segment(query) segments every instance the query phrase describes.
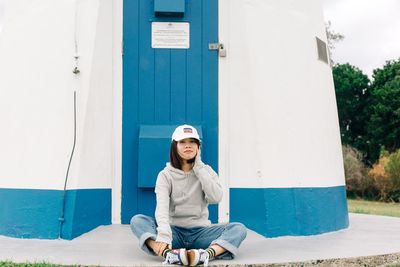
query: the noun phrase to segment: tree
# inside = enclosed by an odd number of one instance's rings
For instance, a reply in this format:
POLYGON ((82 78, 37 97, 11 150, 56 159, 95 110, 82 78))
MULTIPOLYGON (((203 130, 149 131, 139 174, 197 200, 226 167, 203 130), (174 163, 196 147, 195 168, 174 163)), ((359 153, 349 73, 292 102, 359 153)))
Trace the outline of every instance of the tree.
POLYGON ((400 147, 400 59, 396 61, 387 61, 382 69, 375 69, 373 72, 373 81, 370 87, 371 96, 368 111, 370 115, 368 123, 368 134, 371 141, 369 147, 370 156, 371 160, 375 160, 379 158, 380 151, 384 149, 390 152, 393 152, 400 147))
POLYGON ((332 58, 332 52, 335 48, 335 44, 343 40, 345 36, 332 30, 331 25, 331 21, 329 21, 325 23, 325 28, 326 32, 327 38, 328 45, 327 43, 329 55, 330 65, 332 68, 335 63, 332 58))
POLYGON ((366 130, 365 123, 369 117, 366 111, 369 95, 368 87, 370 82, 368 76, 364 74, 361 70, 347 63, 348 64, 337 64, 333 66, 333 74, 338 110, 341 135, 343 144, 348 144, 365 153, 367 147, 366 130))
POLYGON ((383 86, 387 83, 400 78, 400 58, 397 60, 392 60, 386 61, 386 63, 383 67, 382 69, 375 69, 374 68, 372 78, 373 76, 373 83, 371 84, 371 88, 376 88, 382 86, 383 86))
POLYGON ((336 64, 333 68, 333 72, 340 124, 342 143, 351 145, 361 151, 365 156, 365 162, 372 166, 375 161, 379 159, 382 151, 386 150, 391 153, 400 148, 400 59, 398 60, 387 61, 383 68, 374 70, 372 84, 366 75, 356 67, 349 64, 336 64))

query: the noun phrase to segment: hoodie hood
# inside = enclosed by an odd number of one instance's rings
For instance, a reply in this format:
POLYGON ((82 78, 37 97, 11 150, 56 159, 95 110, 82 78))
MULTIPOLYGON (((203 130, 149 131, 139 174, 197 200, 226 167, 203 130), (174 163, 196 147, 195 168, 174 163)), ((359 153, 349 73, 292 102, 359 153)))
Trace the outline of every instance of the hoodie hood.
POLYGON ((182 179, 186 178, 188 174, 192 174, 193 172, 193 168, 190 172, 186 173, 182 170, 176 168, 171 165, 169 161, 164 169, 164 170, 169 171, 171 175, 174 179, 182 179))

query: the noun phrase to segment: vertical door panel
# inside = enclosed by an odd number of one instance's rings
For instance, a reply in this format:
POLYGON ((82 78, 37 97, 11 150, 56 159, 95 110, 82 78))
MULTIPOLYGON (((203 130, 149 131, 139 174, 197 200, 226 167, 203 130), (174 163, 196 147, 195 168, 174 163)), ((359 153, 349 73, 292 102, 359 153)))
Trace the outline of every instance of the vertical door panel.
MULTIPOLYGON (((217 42, 218 12, 218 0, 186 0, 185 13, 183 17, 156 17, 154 13, 154 0, 124 0, 124 45, 123 76, 123 132, 122 201, 122 223, 128 223, 133 214, 142 213, 154 216, 155 201, 154 188, 144 188, 138 185, 138 157, 143 151, 138 150, 140 127, 144 125, 164 126, 169 125, 173 126, 185 123, 200 126, 203 134, 203 142, 204 146, 202 154, 203 160, 217 171, 218 145, 218 121, 217 92, 218 62, 217 51, 208 50, 208 43, 217 42), (188 22, 190 26, 190 49, 151 49, 151 22, 188 22)), ((168 151, 165 151, 165 158, 154 163, 154 168, 160 171, 168 160, 168 151)), ((215 223, 217 219, 217 207, 210 207, 210 217, 215 223)), ((161 153, 156 150, 145 153, 161 153)))

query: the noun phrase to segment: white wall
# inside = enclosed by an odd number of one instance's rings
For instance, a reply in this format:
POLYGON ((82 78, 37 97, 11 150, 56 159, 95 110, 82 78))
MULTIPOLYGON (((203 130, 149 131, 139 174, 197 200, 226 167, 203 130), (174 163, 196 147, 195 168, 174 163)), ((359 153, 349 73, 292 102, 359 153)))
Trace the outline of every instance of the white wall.
POLYGON ((290 0, 275 1, 271 0, 220 0, 220 42, 224 43, 227 49, 227 58, 220 58, 220 85, 219 89, 220 109, 220 173, 226 184, 233 188, 277 188, 300 187, 319 187, 344 185, 344 178, 337 111, 331 69, 327 64, 317 59, 316 37, 326 41, 325 31, 321 5, 319 0, 302 1, 290 0))
POLYGON ((108 0, 80 0, 76 1, 66 0, 5 0, 4 7, 3 29, 0 39, 0 119, 2 126, 0 133, 0 188, 62 189, 73 142, 73 92, 77 89, 77 144, 71 168, 68 188, 110 188, 113 174, 113 141, 112 42, 112 2, 108 0), (72 73, 74 65, 74 45, 75 27, 79 53, 79 67, 81 71, 78 78, 72 73))

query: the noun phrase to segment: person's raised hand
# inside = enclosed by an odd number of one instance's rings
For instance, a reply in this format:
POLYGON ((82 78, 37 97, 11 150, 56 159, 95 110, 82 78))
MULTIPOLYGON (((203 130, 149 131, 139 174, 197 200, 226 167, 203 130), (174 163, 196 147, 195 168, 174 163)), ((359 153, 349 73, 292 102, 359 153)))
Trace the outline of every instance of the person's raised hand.
POLYGON ((194 166, 196 167, 196 166, 198 167, 204 164, 201 159, 201 149, 199 146, 197 154, 195 158, 194 166))

